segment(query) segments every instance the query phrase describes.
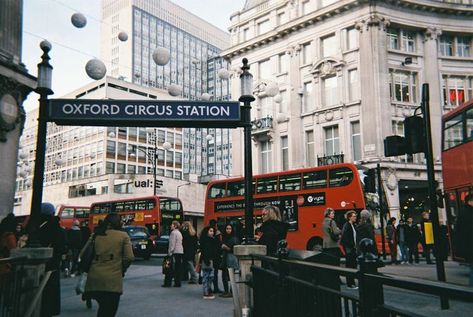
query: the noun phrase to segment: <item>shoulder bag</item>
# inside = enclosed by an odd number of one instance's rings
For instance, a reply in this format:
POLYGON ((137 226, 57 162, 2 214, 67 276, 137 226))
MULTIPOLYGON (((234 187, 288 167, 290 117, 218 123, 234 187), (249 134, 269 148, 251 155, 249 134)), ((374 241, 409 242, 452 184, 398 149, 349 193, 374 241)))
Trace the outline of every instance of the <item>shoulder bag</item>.
POLYGON ((332 226, 333 220, 331 220, 329 224, 328 230, 330 237, 333 241, 338 242, 340 237, 339 236, 339 235, 334 233, 332 226))
POLYGON ((171 274, 173 274, 174 269, 173 266, 174 263, 172 255, 170 256, 168 255, 164 257, 162 265, 162 273, 166 275, 171 274))
POLYGON ((91 236, 93 237, 87 242, 82 251, 79 258, 78 269, 79 267, 79 272, 84 272, 88 273, 90 269, 93 259, 95 256, 95 236, 91 236))

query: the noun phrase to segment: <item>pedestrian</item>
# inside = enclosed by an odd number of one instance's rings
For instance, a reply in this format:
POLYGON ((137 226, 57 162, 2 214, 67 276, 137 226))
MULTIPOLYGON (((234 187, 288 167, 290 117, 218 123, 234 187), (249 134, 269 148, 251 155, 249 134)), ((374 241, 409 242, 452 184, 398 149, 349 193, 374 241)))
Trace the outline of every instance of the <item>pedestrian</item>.
POLYGON ((340 260, 341 254, 339 246, 341 235, 341 231, 334 219, 335 215, 335 211, 331 208, 326 208, 324 215, 324 219, 322 224, 323 236, 323 252, 329 255, 331 260, 332 265, 340 266, 340 260))
POLYGON ((108 214, 96 230, 90 241, 91 243, 95 238, 95 256, 92 261, 87 277, 85 288, 85 292, 89 298, 95 299, 98 303, 98 308, 97 317, 111 317, 115 316, 118 309, 120 298, 123 292, 123 278, 127 269, 131 264, 134 258, 131 242, 128 234, 122 231, 122 225, 120 215, 115 213, 108 214))
POLYGON ((388 244, 390 250, 391 260, 391 264, 398 264, 397 257, 397 250, 396 229, 396 220, 398 220, 394 217, 391 217, 388 221, 386 230, 387 234, 388 244))
POLYGON ((473 247, 472 249, 473 241, 473 194, 468 194, 465 198, 465 202, 464 207, 460 209, 455 228, 457 249, 456 250, 457 255, 463 257, 466 263, 470 263, 470 268, 469 285, 473 287, 473 247))
POLYGON ((81 229, 79 227, 80 223, 77 219, 72 222, 71 228, 66 231, 68 247, 70 252, 70 262, 71 260, 70 276, 73 277, 78 273, 78 260, 79 254, 83 246, 82 235, 81 229))
POLYGON ((222 264, 222 276, 224 291, 225 292, 219 296, 226 298, 227 297, 232 297, 232 295, 229 291, 229 286, 228 284, 230 279, 228 268, 238 269, 239 267, 238 260, 233 253, 234 246, 240 244, 240 240, 239 240, 233 227, 231 224, 226 224, 224 233, 222 239, 222 244, 221 246, 223 251, 222 264))
POLYGON ((61 310, 60 281, 60 273, 59 273, 62 255, 65 253, 65 237, 64 232, 60 226, 58 217, 55 216, 55 207, 50 203, 46 202, 41 204, 40 223, 37 233, 38 240, 41 247, 53 248, 53 256, 46 264, 45 271, 51 271, 51 274, 43 290, 42 295, 41 311, 40 316, 45 317, 55 316, 60 314, 61 310))
POLYGON ((419 259, 418 246, 420 239, 420 232, 417 225, 413 222, 413 218, 412 217, 408 217, 407 222, 407 231, 406 240, 408 248, 409 255, 408 258, 409 264, 413 264, 414 259, 416 264, 419 263, 419 259))
POLYGON ((374 228, 371 222, 371 214, 369 210, 363 209, 360 213, 360 221, 356 229, 357 244, 357 248, 359 251, 360 242, 364 239, 366 238, 372 240, 377 256, 377 246, 375 238, 374 229, 374 228))
MULTIPOLYGON (((356 260, 357 256, 357 243, 356 245, 357 237, 357 233, 355 225, 357 218, 356 212, 353 210, 349 210, 345 215, 347 221, 344 225, 342 229, 342 234, 341 238, 340 243, 345 253, 346 261, 346 267, 357 269, 357 264, 356 260)), ((356 285, 353 277, 347 277, 347 287, 353 289, 359 288, 356 285)))
POLYGON ((267 254, 272 256, 277 254, 277 249, 278 241, 286 239, 288 229, 288 225, 281 221, 281 214, 279 208, 271 205, 268 205, 263 208, 262 213, 263 222, 260 228, 260 235, 256 237, 258 244, 266 245, 267 249, 267 254))
POLYGON ((211 284, 213 283, 214 275, 214 261, 218 255, 218 251, 219 243, 214 236, 215 232, 215 228, 208 226, 203 228, 200 237, 200 248, 201 252, 200 261, 202 275, 203 295, 203 299, 214 299, 215 297, 211 291, 211 284))
POLYGON ((181 287, 182 263, 183 256, 184 252, 183 245, 183 237, 179 229, 180 225, 179 221, 175 220, 171 224, 171 231, 169 237, 168 256, 172 257, 172 262, 174 267, 171 274, 166 274, 162 287, 171 287, 172 279, 174 279, 174 287, 181 287))
POLYGON ((198 280, 198 276, 195 270, 194 261, 197 250, 198 244, 198 240, 195 229, 190 221, 184 221, 182 227, 181 231, 183 238, 183 249, 184 253, 183 258, 183 277, 188 277, 188 274, 190 274, 190 280, 188 284, 197 284, 198 280))
POLYGON ((408 228, 403 219, 400 219, 398 225, 396 229, 396 239, 397 239, 400 251, 400 260, 402 264, 407 264, 409 259, 408 255, 408 251, 407 234, 408 228))
POLYGON ((218 281, 219 279, 219 269, 221 269, 222 257, 221 240, 222 242, 222 234, 218 227, 217 222, 214 218, 209 221, 209 226, 213 228, 214 228, 214 237, 218 244, 217 249, 217 255, 213 262, 214 268, 213 289, 213 293, 215 294, 219 294, 223 292, 220 290, 218 281))
MULTIPOLYGON (((17 247, 17 239, 15 234, 16 232, 16 220, 13 213, 9 213, 5 218, 3 218, 0 224, 0 258, 8 258, 10 255, 10 250, 17 247)), ((11 268, 11 264, 0 265, 0 273, 10 272, 11 268)))
POLYGON ((423 250, 423 256, 425 257, 427 265, 428 264, 434 264, 434 263, 431 258, 431 254, 433 249, 433 231, 432 222, 431 222, 429 213, 424 211, 421 215, 422 217, 420 225, 421 238, 421 242, 423 250))

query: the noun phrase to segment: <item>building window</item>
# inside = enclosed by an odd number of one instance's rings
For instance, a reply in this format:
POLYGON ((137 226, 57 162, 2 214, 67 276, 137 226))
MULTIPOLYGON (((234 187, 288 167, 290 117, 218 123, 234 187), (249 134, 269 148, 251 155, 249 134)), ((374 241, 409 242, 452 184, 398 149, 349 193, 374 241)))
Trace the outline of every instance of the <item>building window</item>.
POLYGON ((271 78, 272 73, 270 65, 270 60, 268 59, 258 63, 258 70, 259 80, 267 79, 271 78))
POLYGON ((395 101, 404 102, 415 103, 417 94, 417 82, 416 77, 418 76, 414 73, 411 73, 391 70, 390 73, 391 82, 390 87, 390 93, 391 99, 395 101))
POLYGON ((271 143, 268 139, 268 141, 261 142, 261 159, 262 173, 267 173, 272 171, 272 148, 271 143))
POLYGON ((440 37, 439 46, 440 55, 445 56, 471 57, 470 50, 472 37, 468 36, 456 36, 445 34, 440 37))
POLYGON ((332 126, 324 128, 325 138, 325 155, 333 155, 338 154, 340 153, 339 144, 339 136, 338 125, 334 125, 336 126, 332 126))
POLYGON ((322 101, 323 106, 330 106, 335 105, 339 103, 339 99, 337 83, 338 78, 335 76, 331 76, 333 77, 328 77, 324 79, 323 79, 322 83, 323 89, 323 103, 322 101))
POLYGON ((335 56, 338 48, 335 35, 331 35, 324 38, 323 37, 321 41, 322 51, 322 58, 325 57, 335 56))
POLYGON ((282 166, 282 170, 288 170, 289 168, 289 156, 288 141, 288 137, 286 136, 282 136, 281 139, 281 150, 282 166))
POLYGON ((303 44, 301 50, 301 64, 304 65, 310 62, 312 58, 311 53, 311 47, 310 43, 305 43, 307 44, 303 44))
POLYGON ((405 51, 406 52, 416 52, 416 33, 412 31, 405 30, 399 29, 394 29, 390 28, 387 32, 388 42, 388 47, 389 49, 405 51))
POLYGON ((306 153, 306 161, 307 167, 314 166, 315 166, 315 147, 314 134, 313 130, 312 130, 305 132, 306 153))
POLYGON ((278 55, 278 73, 284 73, 288 72, 288 64, 287 55, 284 53, 278 55))
MULTIPOLYGON (((466 92, 466 78, 460 77, 444 77, 443 82, 443 97, 445 106, 454 107, 458 106, 464 102, 467 99, 466 92)), ((473 82, 470 78, 467 82, 469 85, 469 93, 468 99, 472 98, 472 86, 473 82)))
POLYGON ((347 30, 347 49, 350 50, 358 48, 358 31, 354 28, 350 28, 348 29, 347 30))
POLYGON ((348 71, 349 83, 349 100, 352 101, 358 100, 360 99, 360 95, 359 90, 360 90, 359 85, 358 74, 357 69, 353 69, 348 71))
POLYGON ((315 105, 313 101, 312 94, 312 82, 307 82, 303 84, 303 112, 307 112, 311 111, 315 109, 315 105))
POLYGON ((242 34, 242 40, 245 41, 249 39, 249 28, 244 28, 242 34))
POLYGON ((278 25, 281 25, 285 23, 286 21, 287 23, 287 16, 284 11, 283 12, 279 12, 277 15, 277 19, 278 25))
POLYGON ((356 161, 361 160, 361 139, 360 128, 360 124, 357 120, 357 122, 352 122, 351 125, 351 131, 352 147, 352 151, 353 161, 356 161))
POLYGON ((271 30, 271 26, 270 21, 269 19, 262 21, 258 23, 257 24, 258 35, 260 35, 267 32, 271 30))
POLYGON ((338 0, 321 0, 321 7, 323 7, 327 6, 336 2, 338 0))
POLYGON ((301 6, 302 8, 302 15, 305 15, 312 11, 311 5, 311 1, 310 0, 307 0, 303 1, 301 6))

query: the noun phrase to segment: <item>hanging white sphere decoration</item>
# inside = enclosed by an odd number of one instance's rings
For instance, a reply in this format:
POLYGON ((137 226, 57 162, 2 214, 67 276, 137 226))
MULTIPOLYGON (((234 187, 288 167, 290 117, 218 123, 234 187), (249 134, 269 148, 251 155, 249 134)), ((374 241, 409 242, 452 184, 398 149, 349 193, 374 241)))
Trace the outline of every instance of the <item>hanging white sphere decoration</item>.
POLYGON ((25 177, 27 173, 23 170, 20 170, 19 175, 21 177, 25 177))
POLYGON ((191 62, 193 62, 191 63, 195 65, 199 63, 199 60, 195 58, 193 58, 191 62))
POLYGON ((264 92, 265 90, 266 95, 272 97, 276 96, 279 92, 279 87, 277 83, 275 82, 269 81, 266 86, 264 92))
POLYGON ((89 77, 95 80, 99 80, 103 78, 105 75, 107 70, 105 65, 101 60, 97 59, 92 59, 87 62, 87 63, 85 67, 86 72, 89 77))
POLYGON ((173 96, 177 96, 181 95, 182 89, 182 87, 178 85, 174 84, 172 84, 168 87, 168 91, 169 95, 173 96))
POLYGON ((119 31, 118 38, 119 40, 123 42, 127 41, 128 39, 128 35, 125 31, 121 31, 120 33, 119 31))
POLYGON ((166 65, 169 62, 170 58, 170 52, 167 48, 161 47, 159 47, 154 50, 152 55, 154 62, 158 65, 162 66, 166 65))
POLYGON ((136 79, 137 77, 137 79, 141 77, 141 74, 140 73, 135 73, 134 75, 136 79))
POLYGON ((71 17, 71 23, 77 28, 82 28, 86 26, 87 22, 87 20, 85 16, 81 13, 74 13, 71 17))
POLYGON ((64 160, 63 160, 59 158, 55 160, 55 164, 59 166, 62 166, 64 164, 64 160))
POLYGON ((284 113, 278 113, 276 117, 277 122, 279 123, 283 122, 287 120, 287 115, 284 113))
POLYGON ((229 71, 227 69, 223 68, 222 68, 218 70, 217 74, 220 79, 228 79, 229 77, 229 71))
POLYGON ((211 95, 208 93, 203 93, 201 96, 201 100, 208 101, 211 99, 211 95))
POLYGON ((28 156, 27 155, 25 152, 20 152, 19 154, 19 158, 23 160, 24 159, 28 156))
POLYGON ((26 187, 30 187, 31 185, 31 180, 27 179, 29 180, 26 180, 24 184, 26 187))
POLYGON ((273 98, 274 102, 279 103, 281 103, 283 99, 282 100, 282 96, 279 94, 278 94, 273 98))
POLYGON ((213 135, 209 134, 206 136, 206 140, 209 141, 213 140, 213 135))

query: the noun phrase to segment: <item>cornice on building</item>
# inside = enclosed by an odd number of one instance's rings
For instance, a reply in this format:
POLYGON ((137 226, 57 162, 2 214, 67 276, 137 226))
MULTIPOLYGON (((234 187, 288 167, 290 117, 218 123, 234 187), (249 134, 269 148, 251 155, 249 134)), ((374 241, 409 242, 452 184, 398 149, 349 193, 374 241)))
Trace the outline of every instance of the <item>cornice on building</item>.
MULTIPOLYGON (((312 12, 306 15, 297 18, 282 25, 278 26, 273 30, 260 35, 250 40, 239 43, 221 52, 220 56, 229 61, 232 57, 240 55, 264 45, 282 38, 299 30, 319 23, 332 17, 340 15, 357 7, 363 7, 368 5, 372 6, 372 1, 366 0, 347 0, 339 2, 337 6, 331 5, 312 12)), ((444 1, 424 0, 385 0, 381 1, 374 1, 386 5, 392 5, 413 10, 424 11, 431 13, 462 16, 469 16, 473 15, 473 4, 455 4, 444 1)), ((267 10, 263 10, 257 15, 252 14, 250 19, 240 20, 230 27, 231 30, 269 12, 267 10)), ((376 13, 376 9, 370 13, 372 15, 376 13)))

